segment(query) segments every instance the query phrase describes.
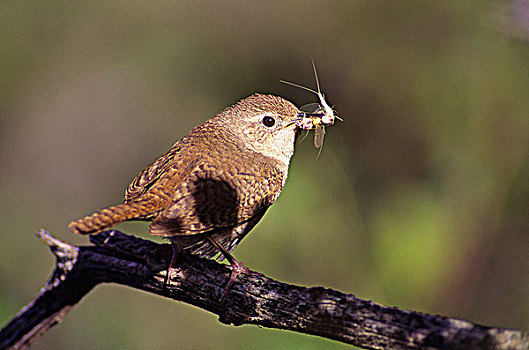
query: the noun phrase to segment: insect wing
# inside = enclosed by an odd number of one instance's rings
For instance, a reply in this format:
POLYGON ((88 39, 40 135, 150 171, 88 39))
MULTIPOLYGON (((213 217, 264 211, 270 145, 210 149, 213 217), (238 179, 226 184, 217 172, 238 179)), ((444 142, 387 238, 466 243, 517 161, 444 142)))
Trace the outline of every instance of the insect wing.
POLYGON ((312 115, 313 114, 323 114, 324 111, 322 106, 318 103, 309 103, 300 107, 300 111, 304 112, 304 113, 312 115))
POLYGON ((323 125, 317 125, 315 129, 314 144, 315 147, 317 148, 321 148, 322 146, 325 134, 325 129, 323 125))

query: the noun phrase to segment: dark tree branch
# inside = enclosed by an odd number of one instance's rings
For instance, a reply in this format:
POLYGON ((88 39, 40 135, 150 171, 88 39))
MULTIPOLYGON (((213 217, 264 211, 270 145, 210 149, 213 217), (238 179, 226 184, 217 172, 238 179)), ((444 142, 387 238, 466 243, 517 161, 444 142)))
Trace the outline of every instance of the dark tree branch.
POLYGON ((28 347, 53 326, 61 321, 72 307, 98 283, 111 282, 122 284, 191 304, 217 314, 222 323, 238 325, 252 324, 316 335, 370 349, 390 348, 395 349, 416 349, 420 348, 445 349, 529 349, 529 333, 513 330, 480 326, 463 320, 402 310, 359 299, 352 295, 320 287, 307 288, 285 284, 260 275, 240 275, 223 304, 220 300, 230 273, 229 268, 214 261, 203 259, 190 255, 183 255, 171 284, 164 286, 164 275, 171 256, 171 246, 147 241, 115 231, 107 231, 91 237, 92 246, 72 246, 52 237, 43 230, 37 234, 51 249, 57 260, 56 269, 37 297, 0 331, 0 349, 28 347))

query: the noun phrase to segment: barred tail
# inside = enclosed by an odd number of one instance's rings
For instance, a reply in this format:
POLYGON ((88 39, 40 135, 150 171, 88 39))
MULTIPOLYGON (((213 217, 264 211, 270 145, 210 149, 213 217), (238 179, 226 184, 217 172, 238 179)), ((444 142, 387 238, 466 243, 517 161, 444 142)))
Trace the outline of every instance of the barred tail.
POLYGON ((156 210, 156 202, 145 200, 139 200, 118 205, 103 209, 81 219, 71 222, 68 226, 74 233, 81 234, 92 234, 109 228, 119 223, 129 220, 146 218, 155 214, 156 210))

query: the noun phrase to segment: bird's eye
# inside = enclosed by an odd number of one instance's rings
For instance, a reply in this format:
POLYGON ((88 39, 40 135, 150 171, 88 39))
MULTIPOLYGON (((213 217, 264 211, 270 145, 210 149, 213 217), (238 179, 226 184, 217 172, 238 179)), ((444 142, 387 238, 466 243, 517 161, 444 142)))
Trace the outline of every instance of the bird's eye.
POLYGON ((265 116, 262 120, 263 125, 267 126, 265 127, 270 127, 274 126, 275 122, 275 119, 273 117, 269 116, 265 116))

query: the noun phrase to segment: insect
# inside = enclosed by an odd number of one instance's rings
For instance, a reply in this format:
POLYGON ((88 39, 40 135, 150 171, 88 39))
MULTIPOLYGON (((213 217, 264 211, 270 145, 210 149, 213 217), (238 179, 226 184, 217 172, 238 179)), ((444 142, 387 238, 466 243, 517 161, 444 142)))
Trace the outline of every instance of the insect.
POLYGON ((326 124, 324 120, 325 115, 325 111, 320 104, 316 103, 312 103, 304 105, 300 109, 302 115, 300 123, 302 123, 301 128, 306 125, 309 127, 304 129, 307 130, 315 129, 314 140, 314 146, 321 149, 323 142, 325 134, 325 125, 332 125, 334 121, 326 124))
POLYGON ((313 59, 312 63, 317 87, 317 91, 298 84, 282 80, 280 82, 306 90, 315 94, 318 96, 320 103, 312 103, 305 105, 300 108, 300 118, 297 123, 298 127, 305 130, 315 130, 314 143, 315 147, 320 149, 321 151, 325 134, 325 126, 334 124, 335 118, 341 121, 344 121, 335 114, 333 110, 326 101, 324 95, 321 91, 316 68, 313 59))

